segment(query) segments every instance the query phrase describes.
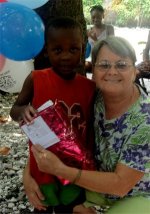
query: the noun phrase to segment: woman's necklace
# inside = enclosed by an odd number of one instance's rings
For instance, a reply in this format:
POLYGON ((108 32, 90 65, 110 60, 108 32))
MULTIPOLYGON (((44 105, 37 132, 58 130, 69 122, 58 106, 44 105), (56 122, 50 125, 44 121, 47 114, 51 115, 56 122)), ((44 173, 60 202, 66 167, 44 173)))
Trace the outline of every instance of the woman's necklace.
POLYGON ((125 102, 121 102, 123 103, 116 105, 118 104, 114 105, 116 104, 110 105, 108 103, 109 108, 107 109, 106 107, 105 115, 106 119, 110 120, 111 119, 116 118, 124 114, 135 102, 138 98, 140 94, 136 86, 133 86, 132 93, 130 97, 125 102))

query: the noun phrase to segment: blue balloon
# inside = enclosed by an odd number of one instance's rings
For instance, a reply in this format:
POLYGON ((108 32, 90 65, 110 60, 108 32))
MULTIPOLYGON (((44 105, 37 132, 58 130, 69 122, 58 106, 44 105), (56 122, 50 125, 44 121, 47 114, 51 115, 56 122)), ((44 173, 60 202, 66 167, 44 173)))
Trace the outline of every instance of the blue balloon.
POLYGON ((32 9, 34 9, 40 7, 49 1, 47 0, 7 0, 8 2, 20 4, 28 7, 32 9))
POLYGON ((44 45, 44 32, 45 30, 44 25, 41 19, 37 13, 31 9, 27 7, 18 4, 6 2, 7 3, 0 4, 0 44, 0 53, 6 57, 13 60, 20 61, 28 60, 34 58, 42 49, 44 45))
POLYGON ((86 47, 85 54, 85 58, 88 58, 90 56, 91 52, 91 46, 89 42, 87 42, 86 47))

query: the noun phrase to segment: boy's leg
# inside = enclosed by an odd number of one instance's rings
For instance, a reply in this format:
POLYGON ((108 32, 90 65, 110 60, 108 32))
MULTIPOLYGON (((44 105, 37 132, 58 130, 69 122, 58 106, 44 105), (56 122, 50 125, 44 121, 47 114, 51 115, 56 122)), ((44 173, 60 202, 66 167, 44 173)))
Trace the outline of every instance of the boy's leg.
POLYGON ((73 209, 73 207, 68 205, 68 206, 61 205, 56 207, 55 207, 54 211, 55 209, 55 214, 96 214, 96 211, 92 208, 85 208, 82 204, 80 205, 75 206, 75 209, 73 209))
POLYGON ((36 214, 52 214, 53 212, 53 207, 49 206, 49 208, 48 206, 46 210, 42 210, 34 209, 35 210, 31 213, 36 214))
POLYGON ((73 207, 72 207, 68 205, 67 206, 63 205, 59 205, 54 208, 55 214, 72 214, 73 212, 73 207))
POLYGON ((73 212, 73 208, 77 205, 78 205, 82 204, 85 200, 85 191, 83 191, 85 190, 81 191, 80 195, 71 203, 67 205, 59 205, 55 207, 54 208, 55 214, 72 214, 73 212))
POLYGON ((78 214, 93 214, 97 213, 95 206, 99 207, 102 206, 107 206, 111 204, 110 201, 105 198, 102 194, 95 192, 86 190, 85 192, 86 194, 86 199, 84 203, 76 206, 74 207, 73 212, 75 214, 75 213, 78 214))
POLYGON ((83 204, 82 204, 75 206, 73 210, 73 214, 96 214, 97 213, 95 208, 93 207, 86 208, 83 204))
POLYGON ((122 199, 114 203, 110 209, 105 213, 109 214, 135 214, 133 213, 140 214, 150 214, 150 198, 147 198, 139 196, 140 197, 136 196, 138 197, 134 197, 126 198, 122 199))

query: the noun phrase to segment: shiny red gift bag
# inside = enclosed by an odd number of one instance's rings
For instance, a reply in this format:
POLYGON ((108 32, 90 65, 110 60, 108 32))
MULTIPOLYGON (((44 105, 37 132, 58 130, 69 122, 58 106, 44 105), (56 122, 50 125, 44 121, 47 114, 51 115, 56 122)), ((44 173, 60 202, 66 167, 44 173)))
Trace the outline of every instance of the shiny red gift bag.
MULTIPOLYGON (((55 103, 57 104, 48 107, 40 112, 38 116, 40 115, 49 127, 57 136, 60 140, 60 141, 49 147, 47 149, 51 151, 57 155, 65 164, 69 166, 74 167, 81 169, 93 170, 97 169, 95 167, 94 160, 92 155, 83 145, 77 130, 73 127, 71 127, 70 122, 68 116, 67 116, 59 103, 55 103)), ((33 167, 33 163, 32 162, 30 169, 31 167, 31 172, 35 178, 35 174, 38 181, 40 177, 40 183, 47 183, 51 181, 52 177, 53 176, 40 172, 37 167, 33 167), (38 174, 37 169, 39 172, 38 174)), ((64 185, 69 183, 69 181, 62 178, 58 178, 63 185, 64 183, 64 185)), ((33 158, 31 153, 31 159, 33 158)))

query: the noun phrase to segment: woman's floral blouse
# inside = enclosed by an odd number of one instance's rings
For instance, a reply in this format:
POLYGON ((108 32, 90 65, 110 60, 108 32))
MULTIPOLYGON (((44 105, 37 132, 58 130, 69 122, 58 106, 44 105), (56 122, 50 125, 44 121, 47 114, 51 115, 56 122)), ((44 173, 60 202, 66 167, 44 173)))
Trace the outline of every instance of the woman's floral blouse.
MULTIPOLYGON (((117 163, 121 163, 127 165, 127 166, 145 173, 141 180, 136 185, 128 194, 128 196, 137 195, 142 195, 150 197, 150 100, 140 88, 141 95, 137 102, 129 108, 127 112, 120 117, 110 120, 105 120, 105 113, 103 100, 100 91, 98 91, 94 108, 95 119, 94 124, 96 144, 95 145, 95 156, 97 163, 97 167, 99 171, 112 172, 115 170, 117 163)), ((118 198, 114 196, 108 195, 106 196, 113 199, 118 198)))

